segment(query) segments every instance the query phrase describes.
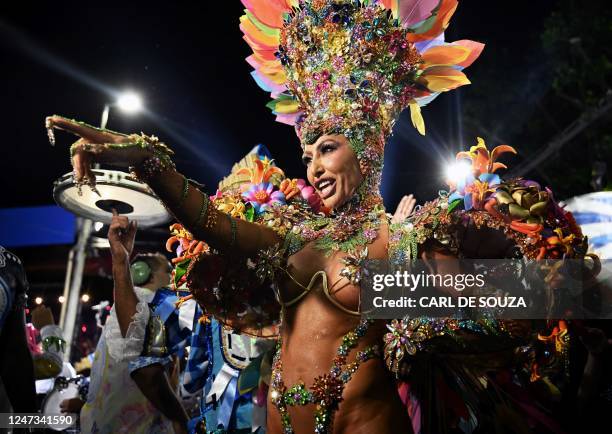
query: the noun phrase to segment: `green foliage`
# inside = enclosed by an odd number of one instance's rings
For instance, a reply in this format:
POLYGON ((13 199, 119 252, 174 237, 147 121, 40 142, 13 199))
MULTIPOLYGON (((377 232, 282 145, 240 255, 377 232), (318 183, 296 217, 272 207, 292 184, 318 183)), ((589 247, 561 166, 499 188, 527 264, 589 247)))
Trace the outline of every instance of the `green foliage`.
MULTIPOLYGON (((509 162, 512 169, 535 157, 556 137, 575 120, 597 108, 607 93, 612 91, 612 11, 607 0, 560 0, 540 24, 535 20, 517 30, 523 43, 487 46, 496 53, 486 58, 473 77, 475 85, 466 103, 464 139, 469 144, 475 135, 482 135, 492 144, 506 143, 515 147, 520 154, 509 162)), ((609 111, 566 144, 526 176, 553 188, 558 199, 591 192, 591 171, 596 160, 608 163, 608 180, 612 180, 612 111, 609 111)))
POLYGON ((595 105, 610 87, 612 80, 612 64, 610 60, 612 53, 612 15, 607 1, 601 0, 582 1, 564 0, 546 21, 544 31, 541 38, 544 49, 550 58, 553 68, 553 89, 557 95, 579 108, 583 105, 595 105))

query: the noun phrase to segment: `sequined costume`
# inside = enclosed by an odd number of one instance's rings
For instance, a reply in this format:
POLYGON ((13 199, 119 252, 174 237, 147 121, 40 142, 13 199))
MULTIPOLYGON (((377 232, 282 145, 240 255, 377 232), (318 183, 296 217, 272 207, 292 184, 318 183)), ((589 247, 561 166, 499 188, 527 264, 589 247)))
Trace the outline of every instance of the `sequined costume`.
MULTIPOLYGON (((385 337, 385 358, 388 368, 401 379, 399 391, 412 417, 414 432, 498 432, 508 428, 513 432, 560 432, 561 428, 540 400, 561 395, 553 378, 567 374, 569 339, 567 324, 564 320, 549 335, 533 321, 532 328, 517 333, 507 328, 508 322, 494 318, 470 319, 416 317, 392 321, 388 326, 389 332, 385 337)), ((415 259, 423 252, 432 249, 460 257, 469 257, 470 253, 463 249, 460 229, 471 224, 482 230, 492 229, 503 233, 508 245, 507 258, 524 258, 528 260, 586 258, 597 268, 598 258, 588 252, 587 241, 576 224, 570 212, 564 210, 555 202, 551 191, 532 181, 521 179, 503 180, 494 172, 507 167, 497 160, 502 153, 516 151, 508 146, 501 146, 489 151, 481 138, 468 152, 460 152, 456 158, 471 160, 471 171, 434 201, 426 203, 410 220, 408 224, 391 229, 389 256, 391 263, 403 264, 415 259)))
MULTIPOLYGON (((495 160, 505 147, 489 152, 483 144, 460 156, 472 158, 472 175, 423 208, 408 226, 390 225, 379 192, 385 144, 400 113, 409 108, 413 125, 422 135, 426 132, 420 109, 439 94, 470 82, 462 71, 478 57, 484 45, 471 41, 445 42, 443 34, 457 6, 457 0, 242 0, 246 8, 239 25, 253 53, 247 60, 254 69, 252 76, 274 98, 270 105, 278 120, 294 126, 303 147, 314 144, 323 134, 345 135, 356 156, 364 179, 353 195, 335 210, 326 209, 314 190, 302 180, 288 178, 268 160, 254 159, 251 165, 236 171, 247 180, 209 196, 176 172, 167 148, 156 137, 125 135, 125 143, 106 144, 106 149, 134 146, 152 154, 134 170, 135 175, 150 184, 183 225, 175 226, 176 238, 181 241, 185 259, 176 270, 175 278, 185 283, 206 314, 242 332, 262 336, 281 335, 273 363, 269 412, 280 419, 281 431, 290 434, 304 428, 293 425, 296 413, 312 410, 314 433, 331 433, 348 400, 345 387, 364 371, 380 369, 377 383, 396 387, 384 366, 404 382, 399 385, 400 395, 412 418, 413 431, 426 433, 465 432, 502 432, 504 427, 519 432, 527 426, 499 381, 489 382, 484 373, 499 372, 514 361, 513 351, 529 342, 527 337, 512 335, 501 321, 417 318, 392 320, 385 335, 383 323, 359 320, 360 300, 344 304, 329 291, 328 280, 341 280, 356 294, 363 267, 377 241, 388 235, 389 244, 382 259, 401 264, 434 250, 461 257, 464 247, 458 233, 462 225, 500 229, 526 257, 585 257, 585 242, 573 220, 556 205, 550 192, 522 179, 502 182, 494 172, 503 166, 495 160), (288 341, 287 322, 301 328, 294 314, 301 304, 318 297, 331 305, 330 314, 346 322, 330 361, 316 360, 332 367, 312 378, 285 385, 286 358, 304 352, 288 341), (338 268, 317 271, 303 279, 292 260, 305 252, 315 258, 338 258, 338 268), (293 294, 282 293, 287 286, 297 288, 293 294)), ((365 391, 353 391, 352 401, 368 398, 365 391)), ((564 342, 559 332, 550 341, 564 342)), ((387 396, 386 402, 397 400, 397 396, 387 396)), ((398 429, 411 432, 410 425, 398 429)))

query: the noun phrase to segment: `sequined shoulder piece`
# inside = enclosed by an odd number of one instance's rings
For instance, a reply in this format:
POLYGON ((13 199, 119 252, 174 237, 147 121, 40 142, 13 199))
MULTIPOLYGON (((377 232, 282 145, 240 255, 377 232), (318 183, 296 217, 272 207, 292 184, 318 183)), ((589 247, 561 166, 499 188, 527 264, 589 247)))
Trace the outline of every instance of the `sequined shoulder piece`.
POLYGON ((418 257, 419 246, 430 240, 435 240, 452 251, 456 251, 456 241, 453 236, 453 230, 459 219, 448 206, 446 193, 442 192, 438 198, 426 203, 404 223, 390 225, 389 252, 389 260, 395 264, 403 264, 418 257))

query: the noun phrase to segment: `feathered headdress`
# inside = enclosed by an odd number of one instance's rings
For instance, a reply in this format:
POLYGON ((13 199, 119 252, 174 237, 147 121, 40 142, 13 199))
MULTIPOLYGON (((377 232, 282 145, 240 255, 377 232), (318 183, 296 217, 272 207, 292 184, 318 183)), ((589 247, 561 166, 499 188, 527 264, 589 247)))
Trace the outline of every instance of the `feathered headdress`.
POLYGON ((470 83, 461 70, 471 64, 480 54, 484 44, 466 40, 446 44, 443 34, 457 6, 456 0, 243 0, 246 10, 240 21, 245 40, 254 52, 246 59, 254 69, 252 75, 260 86, 271 94, 273 101, 268 104, 280 122, 296 126, 302 144, 313 143, 320 134, 343 134, 348 137, 359 158, 367 152, 370 160, 381 157, 385 140, 402 110, 410 106, 413 124, 422 135, 426 132, 420 108, 433 100, 438 94, 470 83), (372 141, 365 138, 373 132, 379 149, 372 149, 372 141))

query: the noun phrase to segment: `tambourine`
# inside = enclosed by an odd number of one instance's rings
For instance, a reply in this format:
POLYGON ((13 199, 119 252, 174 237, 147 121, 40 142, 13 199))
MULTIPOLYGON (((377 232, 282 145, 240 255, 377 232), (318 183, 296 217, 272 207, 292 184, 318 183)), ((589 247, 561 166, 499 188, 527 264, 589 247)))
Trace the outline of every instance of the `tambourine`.
POLYGON ((141 182, 129 174, 122 171, 95 169, 91 171, 95 177, 97 193, 85 186, 80 192, 74 182, 73 173, 67 173, 55 181, 53 195, 57 204, 63 208, 79 216, 107 224, 111 222, 113 209, 132 220, 136 220, 141 228, 151 227, 166 223, 172 219, 170 215, 157 197, 147 184, 141 182))

